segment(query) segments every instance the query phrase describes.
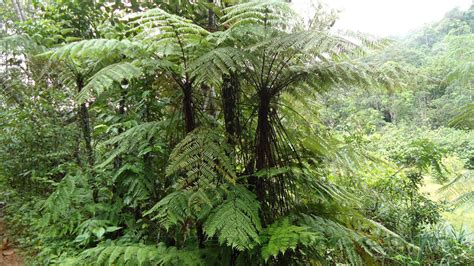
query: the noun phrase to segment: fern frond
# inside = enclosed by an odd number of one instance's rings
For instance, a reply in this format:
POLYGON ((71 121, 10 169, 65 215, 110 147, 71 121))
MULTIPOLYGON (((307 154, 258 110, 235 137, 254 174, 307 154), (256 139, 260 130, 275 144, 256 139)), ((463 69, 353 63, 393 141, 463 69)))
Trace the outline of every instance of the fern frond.
POLYGON ((260 242, 258 233, 261 229, 259 214, 259 204, 254 194, 242 186, 236 185, 231 188, 227 199, 211 213, 204 224, 204 232, 210 237, 217 235, 220 243, 227 245, 242 251, 250 249, 260 242))
POLYGON ((164 127, 163 122, 159 121, 155 121, 151 122, 147 122, 137 125, 126 130, 122 133, 107 140, 99 144, 99 149, 106 149, 106 147, 113 145, 118 145, 118 149, 112 151, 104 161, 96 166, 98 168, 102 168, 108 165, 119 155, 125 152, 129 152, 134 150, 140 147, 144 144, 148 144, 151 139, 164 127))
POLYGON ((152 220, 158 220, 158 223, 167 230, 174 226, 184 222, 189 218, 200 220, 203 220, 212 211, 215 206, 220 204, 224 196, 222 193, 223 191, 219 189, 214 189, 206 190, 201 188, 196 191, 188 190, 179 190, 171 193, 162 199, 151 208, 151 209, 144 213, 144 215, 148 215, 153 214, 152 220))
POLYGON ((100 245, 94 248, 88 249, 83 252, 77 257, 67 259, 75 264, 70 265, 106 265, 127 266, 131 265, 135 266, 148 265, 184 265, 188 266, 201 265, 207 265, 218 262, 218 254, 215 250, 209 249, 178 249, 175 247, 166 247, 164 243, 160 243, 157 245, 148 245, 136 243, 129 243, 121 244, 113 243, 105 245, 100 245))
POLYGON ((301 215, 301 224, 310 228, 314 232, 318 232, 326 238, 325 244, 342 252, 350 263, 353 265, 363 265, 363 262, 357 247, 361 247, 367 253, 372 256, 375 254, 384 255, 385 253, 383 249, 380 245, 363 234, 348 228, 334 221, 313 215, 301 215))
POLYGON ((44 49, 36 44, 28 35, 24 34, 20 34, 16 35, 13 35, 1 38, 0 39, 0 50, 1 52, 10 53, 14 52, 19 53, 30 52, 39 53, 43 51, 44 49))
POLYGON ((170 162, 166 170, 167 176, 176 175, 180 176, 184 174, 179 186, 183 188, 191 186, 195 186, 200 184, 204 187, 212 183, 219 182, 222 177, 231 183, 235 183, 236 177, 235 169, 232 162, 229 157, 230 149, 221 136, 216 130, 200 129, 199 128, 187 135, 173 150, 170 156, 170 162))
POLYGON ((287 25, 290 19, 298 16, 296 13, 286 1, 278 0, 254 0, 251 1, 231 6, 223 10, 225 14, 222 18, 223 23, 234 27, 246 24, 263 24, 276 26, 283 25, 287 25))
POLYGON ((473 205, 474 203, 474 191, 471 191, 460 196, 453 201, 453 206, 454 204, 455 208, 459 208, 464 207, 468 205, 473 205))
POLYGON ((290 224, 288 217, 286 217, 277 221, 268 227, 263 233, 264 238, 268 239, 268 242, 263 245, 261 251, 262 258, 266 261, 271 257, 277 257, 280 253, 283 254, 290 249, 294 251, 300 245, 306 247, 315 245, 320 241, 324 240, 324 237, 318 232, 311 231, 309 227, 303 226, 299 226, 290 224))
POLYGON ((85 215, 86 209, 82 208, 85 204, 90 206, 93 202, 92 197, 92 191, 87 182, 87 177, 83 175, 68 175, 56 186, 55 190, 46 200, 42 206, 42 210, 46 214, 42 216, 40 223, 40 227, 50 228, 49 233, 54 236, 58 236, 73 235, 78 229, 79 225, 83 220, 85 215), (61 224, 64 226, 57 226, 51 227, 51 224, 61 224), (78 210, 79 205, 82 209, 78 210))
POLYGON ((162 242, 158 246, 144 245, 137 244, 101 246, 85 250, 80 256, 82 258, 86 261, 93 263, 95 265, 155 265, 159 263, 161 258, 166 254, 167 249, 162 242))
POLYGON ((196 82, 207 81, 220 81, 223 75, 228 74, 232 71, 234 72, 240 69, 245 65, 244 62, 249 56, 244 52, 238 49, 230 47, 223 47, 214 49, 198 58, 191 63, 189 69, 191 76, 196 79, 196 82))
POLYGON ((464 128, 473 129, 474 127, 474 104, 468 104, 460 109, 459 114, 454 117, 449 123, 449 126, 457 128, 464 128))
POLYGON ((170 14, 163 10, 158 8, 154 8, 143 12, 137 13, 130 17, 132 21, 130 22, 138 25, 130 31, 137 32, 135 38, 149 44, 152 49, 157 51, 162 54, 173 53, 173 46, 179 46, 178 51, 182 50, 187 47, 206 36, 210 33, 190 20, 176 15, 170 14), (160 47, 162 49, 156 49, 160 47))
POLYGON ((92 76, 79 94, 78 93, 77 99, 79 103, 85 102, 90 98, 92 91, 95 91, 98 96, 115 83, 118 83, 125 79, 128 80, 139 77, 142 73, 141 69, 128 62, 122 62, 114 64, 110 65, 103 68, 92 76))
POLYGON ((89 40, 84 40, 67 44, 65 45, 47 52, 37 56, 43 57, 47 57, 53 60, 62 61, 77 58, 102 58, 106 56, 112 52, 122 51, 132 46, 132 42, 126 40, 104 39, 93 39, 89 40))
POLYGON ((190 216, 188 204, 189 198, 192 192, 190 191, 177 191, 168 195, 162 199, 149 210, 143 214, 148 215, 154 213, 158 213, 151 218, 154 220, 158 220, 159 224, 167 230, 173 226, 183 222, 186 218, 190 216))

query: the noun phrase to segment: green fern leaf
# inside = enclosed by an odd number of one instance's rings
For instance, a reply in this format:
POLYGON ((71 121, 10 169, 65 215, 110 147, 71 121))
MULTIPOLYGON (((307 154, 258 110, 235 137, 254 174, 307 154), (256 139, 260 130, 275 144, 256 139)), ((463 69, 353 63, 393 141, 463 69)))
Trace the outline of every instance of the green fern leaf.
POLYGON ((189 216, 188 201, 191 191, 178 191, 170 194, 165 197, 161 200, 149 210, 143 214, 145 215, 149 215, 153 213, 158 213, 151 219, 157 220, 164 228, 168 230, 172 226, 184 221, 189 216))
POLYGON ((268 239, 268 242, 262 246, 261 253, 262 257, 266 262, 271 257, 277 257, 280 253, 284 254, 289 249, 293 250, 297 249, 298 245, 307 246, 315 245, 318 241, 322 241, 324 238, 320 233, 311 231, 309 227, 303 226, 291 225, 287 216, 269 226, 263 234, 264 238, 268 239))
POLYGON ((128 80, 139 77, 142 73, 141 69, 128 62, 122 62, 107 66, 102 69, 92 76, 79 94, 77 98, 80 103, 84 102, 89 99, 92 91, 94 91, 99 95, 105 90, 111 87, 114 83, 118 83, 125 79, 128 80))
POLYGON ((184 172, 184 176, 180 182, 180 188, 184 188, 198 185, 205 187, 214 182, 220 181, 221 177, 231 183, 235 183, 236 175, 233 164, 228 155, 230 150, 220 134, 214 130, 202 129, 198 129, 189 134, 174 148, 170 156, 170 163, 166 170, 166 174, 170 176, 175 174, 180 175, 184 172))
POLYGON ((122 51, 132 46, 133 45, 130 41, 126 40, 123 41, 111 39, 93 39, 91 40, 86 40, 70 43, 55 49, 39 55, 37 56, 42 57, 48 57, 53 60, 61 61, 73 59, 78 58, 102 58, 111 52, 122 51))
POLYGON ((210 214, 204 225, 204 232, 210 237, 218 235, 219 242, 240 250, 246 250, 250 249, 260 242, 258 233, 261 229, 259 214, 259 204, 254 194, 246 189, 245 187, 237 185, 231 188, 227 199, 210 214))

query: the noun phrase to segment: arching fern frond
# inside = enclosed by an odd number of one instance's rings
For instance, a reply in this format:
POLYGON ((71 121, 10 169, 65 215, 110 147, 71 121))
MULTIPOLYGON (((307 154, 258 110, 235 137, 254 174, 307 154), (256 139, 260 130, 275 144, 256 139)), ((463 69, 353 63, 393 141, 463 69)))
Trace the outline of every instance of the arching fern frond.
POLYGON ((20 53, 26 53, 33 52, 34 54, 42 52, 44 48, 37 45, 28 35, 24 34, 19 34, 17 35, 13 35, 1 38, 0 39, 0 52, 13 53, 11 52, 20 53))
POLYGON ((174 192, 168 195, 162 199, 149 210, 143 214, 148 215, 154 213, 158 213, 151 219, 156 220, 167 230, 173 226, 183 222, 190 214, 188 205, 188 201, 192 191, 183 190, 174 192))
POLYGON ((130 17, 132 23, 138 25, 131 30, 133 32, 137 32, 136 38, 150 44, 155 49, 159 47, 163 48, 162 51, 157 52, 165 54, 173 50, 172 44, 180 46, 180 50, 184 49, 184 46, 188 46, 192 43, 199 40, 203 37, 209 34, 205 29, 195 24, 190 20, 176 15, 170 14, 163 10, 158 8, 154 8, 143 12, 137 13, 130 17), (171 50, 167 50, 169 47, 171 50))
POLYGON ((166 247, 164 243, 160 243, 156 246, 152 245, 137 244, 133 243, 127 244, 116 244, 112 243, 112 245, 101 245, 97 247, 89 249, 80 254, 72 265, 115 265, 119 266, 132 265, 206 265, 206 262, 212 261, 217 258, 213 256, 211 251, 204 249, 199 250, 195 249, 178 249, 175 247, 166 247))
POLYGON ((107 159, 95 167, 100 168, 107 166, 113 161, 115 157, 125 152, 129 152, 134 150, 145 145, 149 145, 149 141, 164 127, 163 122, 159 121, 154 121, 152 122, 146 122, 132 127, 126 130, 122 133, 107 140, 99 144, 99 149, 106 149, 107 146, 114 145, 118 145, 119 148, 114 150, 109 153, 107 159))
POLYGON ((455 208, 471 207, 472 208, 473 203, 474 205, 474 191, 471 191, 460 196, 453 201, 453 204, 455 208))
POLYGON ((254 0, 248 2, 237 4, 223 10, 225 14, 222 18, 223 23, 234 27, 246 24, 264 24, 276 26, 283 25, 287 25, 290 19, 298 16, 296 13, 286 1, 278 0, 254 0))
POLYGON ((189 68, 191 77, 195 78, 197 82, 205 81, 206 82, 219 81, 222 79, 222 75, 228 74, 232 71, 236 71, 244 66, 244 62, 247 58, 247 54, 243 51, 232 47, 223 47, 214 49, 198 58, 191 63, 189 68))
POLYGON ((159 224, 167 230, 174 226, 175 226, 184 222, 189 218, 200 220, 204 219, 211 211, 214 207, 222 202, 223 195, 221 190, 217 189, 206 190, 202 189, 198 189, 197 191, 187 190, 179 190, 171 193, 162 199, 151 208, 151 209, 144 213, 144 215, 148 215, 153 214, 152 220, 157 220, 159 224))
POLYGON ((298 246, 308 247, 316 244, 324 239, 320 232, 311 231, 309 227, 290 224, 288 216, 277 221, 264 230, 262 237, 266 243, 262 246, 261 251, 262 258, 266 261, 271 257, 276 257, 280 254, 284 254, 288 250, 296 250, 298 246))
POLYGON ((67 44, 65 45, 47 52, 39 55, 40 56, 48 57, 53 60, 61 61, 72 58, 101 58, 112 52, 117 51, 122 51, 131 46, 133 46, 131 42, 127 40, 103 39, 93 39, 89 40, 84 40, 67 44))
POLYGON ((204 231, 209 237, 218 236, 220 244, 226 244, 241 251, 250 249, 260 242, 258 233, 261 229, 259 214, 259 204, 254 194, 242 186, 238 185, 229 188, 228 198, 211 213, 204 224, 204 231))
POLYGON ((98 265, 145 265, 158 264, 159 259, 166 251, 166 247, 162 244, 158 246, 142 245, 137 244, 133 245, 120 245, 100 246, 84 251, 81 255, 86 261, 95 263, 98 265))
POLYGON ((474 104, 469 104, 461 108, 458 115, 457 115, 449 122, 449 126, 457 128, 464 128, 473 129, 474 127, 474 104))
POLYGON ((92 91, 95 91, 98 96, 107 89, 111 87, 114 83, 118 83, 125 79, 128 80, 139 77, 142 73, 141 69, 137 67, 131 63, 127 62, 122 62, 110 65, 103 68, 93 75, 88 81, 77 97, 78 102, 81 103, 86 101, 90 98, 92 91))
POLYGON ((325 243, 327 247, 333 248, 344 254, 345 257, 351 265, 364 265, 360 254, 357 247, 361 247, 366 252, 372 256, 374 256, 374 252, 377 254, 385 254, 383 248, 377 243, 371 240, 364 235, 331 220, 313 215, 301 215, 301 224, 307 226, 314 232, 318 232, 326 238, 325 243))

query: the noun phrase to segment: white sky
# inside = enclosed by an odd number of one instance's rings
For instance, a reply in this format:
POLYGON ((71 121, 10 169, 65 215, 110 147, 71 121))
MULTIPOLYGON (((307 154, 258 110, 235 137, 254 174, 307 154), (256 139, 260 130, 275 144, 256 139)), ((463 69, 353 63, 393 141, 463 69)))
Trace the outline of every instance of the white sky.
MULTIPOLYGON (((445 13, 456 7, 466 10, 474 3, 474 0, 321 0, 321 2, 332 8, 340 10, 339 19, 336 23, 336 28, 344 28, 368 33, 381 36, 386 36, 401 35, 411 30, 419 28, 428 23, 436 21, 442 18, 445 13)), ((308 13, 311 0, 291 0, 298 12, 304 15, 308 13)))

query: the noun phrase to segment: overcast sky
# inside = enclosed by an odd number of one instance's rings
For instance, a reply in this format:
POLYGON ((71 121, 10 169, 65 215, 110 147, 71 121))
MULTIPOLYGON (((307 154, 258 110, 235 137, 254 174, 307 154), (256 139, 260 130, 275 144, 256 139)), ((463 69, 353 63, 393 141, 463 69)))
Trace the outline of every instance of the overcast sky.
MULTIPOLYGON (((386 36, 401 35, 411 30, 419 28, 428 23, 436 21, 442 18, 445 13, 456 7, 459 7, 464 10, 468 9, 474 0, 322 0, 327 6, 340 10, 339 19, 335 26, 339 28, 347 28, 352 30, 356 30, 381 36, 386 36)), ((303 15, 309 11, 308 7, 311 0, 292 0, 295 7, 303 15)))

